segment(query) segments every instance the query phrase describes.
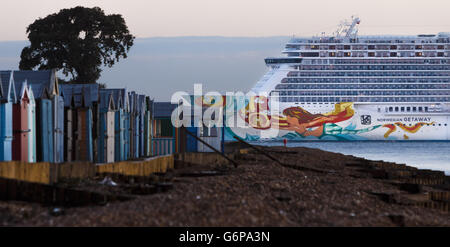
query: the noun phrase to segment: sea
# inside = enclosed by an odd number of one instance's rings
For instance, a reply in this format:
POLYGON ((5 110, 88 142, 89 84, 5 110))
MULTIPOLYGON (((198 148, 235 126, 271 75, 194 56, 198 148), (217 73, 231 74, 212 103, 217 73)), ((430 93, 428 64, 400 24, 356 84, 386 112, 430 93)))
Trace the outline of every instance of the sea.
MULTIPOLYGON (((446 175, 450 175, 450 141, 410 141, 406 142, 398 141, 363 141, 341 142, 336 141, 328 142, 309 142, 291 141, 287 143, 287 147, 302 147, 315 148, 327 151, 345 154, 365 158, 371 160, 380 160, 404 164, 422 169, 427 169, 444 171, 446 175)), ((284 146, 283 142, 264 141, 250 143, 254 144, 270 146, 284 146)))

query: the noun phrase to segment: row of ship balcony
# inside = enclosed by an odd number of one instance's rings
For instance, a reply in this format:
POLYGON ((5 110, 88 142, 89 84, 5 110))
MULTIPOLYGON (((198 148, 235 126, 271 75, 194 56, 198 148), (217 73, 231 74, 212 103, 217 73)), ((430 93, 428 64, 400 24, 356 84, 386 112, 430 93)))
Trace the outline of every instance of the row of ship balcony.
POLYGON ((348 102, 356 102, 379 103, 388 103, 392 102, 399 103, 433 103, 446 102, 450 102, 450 97, 378 97, 363 97, 359 96, 353 97, 319 97, 315 96, 307 97, 306 96, 302 97, 288 97, 284 96, 278 98, 278 102, 298 102, 309 103, 307 102, 316 103, 325 103, 348 102))
POLYGON ((392 58, 397 57, 450 57, 450 53, 448 50, 436 51, 437 50, 431 51, 407 51, 395 52, 383 50, 373 51, 374 52, 366 51, 331 51, 327 50, 327 51, 312 52, 298 51, 286 51, 282 53, 288 53, 288 56, 300 57, 304 58, 313 57, 381 57, 385 58, 390 57, 392 58))
POLYGON ((373 45, 289 45, 288 43, 284 49, 289 51, 296 50, 316 50, 314 51, 321 50, 446 50, 450 49, 450 45, 439 44, 431 45, 373 45))
POLYGON ((377 57, 369 58, 353 58, 343 57, 338 59, 334 58, 333 59, 325 58, 310 58, 306 59, 295 57, 270 57, 265 59, 266 64, 270 65, 275 64, 352 64, 383 65, 397 64, 408 65, 420 64, 421 65, 449 64, 449 60, 444 58, 427 58, 425 59, 420 57, 404 58, 398 58, 398 57, 390 59, 390 58, 377 57))
POLYGON ((396 76, 402 77, 409 76, 415 77, 436 76, 443 76, 447 77, 450 76, 450 71, 338 71, 340 72, 332 71, 291 71, 286 75, 289 77, 304 77, 308 76, 313 77, 335 77, 339 76, 344 77, 366 77, 379 76, 379 77, 396 76))
POLYGON ((344 90, 334 91, 325 90, 317 91, 308 91, 300 90, 302 91, 294 90, 279 90, 275 91, 280 96, 415 96, 419 95, 434 96, 438 97, 443 96, 450 97, 450 90, 435 90, 407 91, 391 91, 393 90, 387 91, 348 91, 344 90))
POLYGON ((407 65, 411 64, 449 64, 449 60, 440 58, 430 58, 424 59, 419 57, 409 58, 398 58, 388 59, 378 57, 380 58, 369 58, 371 59, 363 58, 357 58, 355 59, 351 58, 329 59, 312 59, 304 60, 304 62, 308 62, 310 64, 368 64, 376 64, 380 65, 393 64, 403 64, 407 65))
POLYGON ((319 84, 325 83, 329 83, 333 84, 338 83, 338 84, 351 83, 359 84, 360 83, 366 84, 371 83, 381 83, 385 84, 394 83, 421 83, 419 84, 426 83, 450 83, 450 78, 421 78, 415 77, 411 78, 405 77, 407 78, 398 78, 396 77, 392 78, 386 77, 372 78, 374 77, 366 78, 343 78, 339 77, 333 78, 323 78, 311 77, 307 78, 303 77, 301 78, 286 78, 282 79, 281 83, 314 83, 312 84, 321 83, 319 84))
POLYGON ((338 83, 330 84, 289 84, 279 84, 274 88, 279 89, 283 89, 320 90, 320 89, 327 90, 331 89, 335 90, 340 89, 359 90, 357 89, 378 90, 404 90, 415 89, 419 90, 438 89, 450 89, 450 83, 432 84, 336 84, 338 83))
POLYGON ((333 64, 329 65, 303 65, 295 66, 295 69, 300 70, 357 70, 361 71, 368 70, 415 70, 413 71, 422 70, 450 70, 450 65, 438 65, 434 64, 420 65, 363 65, 359 64, 349 65, 338 65, 333 64))

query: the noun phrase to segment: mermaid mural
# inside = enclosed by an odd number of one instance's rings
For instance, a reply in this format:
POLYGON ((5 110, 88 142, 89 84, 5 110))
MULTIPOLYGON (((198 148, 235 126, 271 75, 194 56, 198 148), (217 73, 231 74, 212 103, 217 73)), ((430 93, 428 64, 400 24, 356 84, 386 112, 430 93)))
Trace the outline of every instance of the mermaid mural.
POLYGON ((350 119, 354 116, 354 111, 352 107, 353 103, 336 103, 334 111, 323 114, 313 114, 302 108, 297 106, 284 109, 282 114, 284 116, 270 115, 264 113, 268 111, 261 111, 261 109, 268 109, 268 103, 267 98, 261 98, 256 100, 250 100, 250 102, 245 109, 240 110, 239 114, 252 128, 260 130, 266 130, 272 128, 277 128, 280 130, 295 132, 294 136, 301 137, 307 137, 312 136, 321 139, 326 136, 333 136, 338 137, 342 135, 356 134, 370 131, 381 126, 381 125, 355 130, 350 125, 346 128, 342 128, 336 124, 350 119))
MULTIPOLYGON (((413 134, 420 130, 421 126, 430 126, 432 123, 421 122, 411 126, 398 122, 391 124, 383 124, 373 125, 366 128, 356 129, 356 125, 351 122, 344 123, 355 115, 355 111, 351 102, 346 102, 336 103, 333 111, 324 114, 318 113, 314 114, 299 106, 291 107, 284 109, 281 114, 270 114, 269 109, 268 98, 261 96, 252 96, 244 108, 238 110, 238 116, 246 122, 251 129, 244 129, 225 127, 228 133, 228 139, 232 139, 233 134, 248 140, 260 140, 259 132, 273 129, 277 129, 282 132, 278 137, 273 139, 302 139, 341 140, 365 140, 359 134, 369 132, 379 128, 386 128, 387 130, 383 136, 387 139, 398 127, 405 132, 413 134), (345 124, 347 127, 341 127, 336 123, 345 124)), ((219 104, 226 107, 230 107, 229 101, 225 97, 218 99, 210 99, 202 98, 195 101, 205 106, 216 106, 219 104)), ((404 139, 410 138, 405 134, 404 139)))

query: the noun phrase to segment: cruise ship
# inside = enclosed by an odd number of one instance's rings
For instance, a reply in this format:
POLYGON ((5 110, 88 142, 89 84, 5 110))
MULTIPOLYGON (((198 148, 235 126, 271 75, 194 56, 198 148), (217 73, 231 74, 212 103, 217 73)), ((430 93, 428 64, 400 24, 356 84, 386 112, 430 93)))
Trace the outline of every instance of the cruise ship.
POLYGON ((359 17, 352 17, 351 20, 342 22, 335 33, 306 38, 293 38, 286 44, 281 57, 271 57, 264 59, 269 71, 255 84, 251 91, 257 95, 267 95, 267 97, 254 97, 241 112, 240 116, 249 124, 251 128, 227 127, 229 136, 237 135, 248 140, 274 139, 303 140, 450 140, 450 33, 424 34, 413 36, 358 36, 359 17), (257 106, 271 101, 276 101, 278 109, 256 112, 257 106))

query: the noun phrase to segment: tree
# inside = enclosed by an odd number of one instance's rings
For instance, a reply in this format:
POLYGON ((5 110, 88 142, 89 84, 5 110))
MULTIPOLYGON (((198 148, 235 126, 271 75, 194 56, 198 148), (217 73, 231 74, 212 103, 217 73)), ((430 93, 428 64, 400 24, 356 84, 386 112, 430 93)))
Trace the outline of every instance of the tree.
POLYGON ((102 70, 101 65, 111 67, 122 58, 126 58, 129 50, 133 44, 135 36, 131 35, 122 16, 118 14, 106 15, 103 10, 98 7, 91 8, 79 7, 59 10, 60 12, 35 21, 27 27, 27 32, 30 45, 23 49, 21 55, 21 60, 19 66, 20 70, 27 70, 36 69, 41 70, 57 68, 62 69, 62 73, 66 76, 71 76, 71 80, 80 83, 95 83, 100 76, 102 70))

